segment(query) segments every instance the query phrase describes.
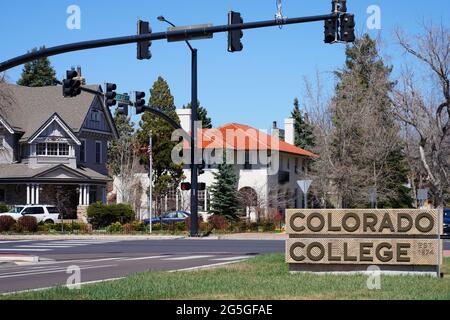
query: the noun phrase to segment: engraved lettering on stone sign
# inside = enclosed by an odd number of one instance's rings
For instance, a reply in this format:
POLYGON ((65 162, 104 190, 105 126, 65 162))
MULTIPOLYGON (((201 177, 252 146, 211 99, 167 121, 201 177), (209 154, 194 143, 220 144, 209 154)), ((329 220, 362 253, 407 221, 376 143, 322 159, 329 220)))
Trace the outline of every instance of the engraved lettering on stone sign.
POLYGON ((293 238, 286 241, 286 258, 288 263, 319 264, 339 264, 392 265, 436 265, 436 255, 438 247, 438 240, 398 239, 343 239, 297 239, 293 238))
POLYGON ((316 234, 321 235, 414 235, 438 235, 439 217, 437 210, 408 210, 402 209, 396 210, 392 209, 388 210, 296 210, 292 209, 287 211, 287 234, 293 234, 312 235, 316 234))

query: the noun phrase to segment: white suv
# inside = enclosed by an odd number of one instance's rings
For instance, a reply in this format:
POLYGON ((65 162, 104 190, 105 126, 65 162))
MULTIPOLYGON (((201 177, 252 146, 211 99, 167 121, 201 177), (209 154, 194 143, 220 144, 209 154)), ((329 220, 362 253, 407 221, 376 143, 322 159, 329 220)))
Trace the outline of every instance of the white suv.
POLYGON ((0 216, 9 216, 17 221, 20 217, 25 216, 32 216, 36 218, 38 223, 42 222, 52 224, 61 222, 61 216, 57 208, 53 206, 45 205, 29 205, 25 206, 16 206, 12 208, 9 212, 0 214, 0 216))

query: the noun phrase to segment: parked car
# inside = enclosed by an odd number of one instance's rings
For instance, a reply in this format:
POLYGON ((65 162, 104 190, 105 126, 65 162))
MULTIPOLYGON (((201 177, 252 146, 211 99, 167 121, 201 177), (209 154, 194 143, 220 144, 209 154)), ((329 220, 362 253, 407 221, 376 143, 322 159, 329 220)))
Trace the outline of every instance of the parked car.
POLYGON ((45 205, 27 205, 23 206, 14 206, 9 212, 5 213, 1 213, 0 216, 9 216, 17 221, 20 217, 25 216, 32 216, 36 218, 38 223, 42 222, 52 224, 61 222, 61 216, 57 208, 53 206, 45 205))
MULTIPOLYGON (((173 211, 171 212, 163 213, 161 217, 156 217, 152 218, 152 224, 157 224, 161 223, 161 219, 163 224, 170 224, 174 223, 183 222, 187 219, 186 218, 190 217, 190 213, 189 213, 185 211, 173 211)), ((143 223, 147 226, 149 225, 150 221, 149 219, 145 219, 143 223)))
POLYGON ((444 211, 444 224, 443 222, 444 230, 444 234, 446 235, 450 235, 450 208, 445 208, 444 211))

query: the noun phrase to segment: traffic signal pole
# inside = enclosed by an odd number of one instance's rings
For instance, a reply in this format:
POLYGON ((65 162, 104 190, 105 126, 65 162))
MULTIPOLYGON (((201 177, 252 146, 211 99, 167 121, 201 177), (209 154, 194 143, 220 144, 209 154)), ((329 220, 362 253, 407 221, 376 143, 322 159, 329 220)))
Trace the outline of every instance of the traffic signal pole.
POLYGON ((197 146, 198 136, 197 124, 198 118, 198 86, 197 67, 198 53, 197 49, 191 49, 192 55, 192 81, 191 118, 191 141, 190 145, 191 157, 191 217, 191 237, 195 237, 198 236, 198 169, 196 161, 196 153, 198 145, 197 146))
POLYGON ((0 63, 0 73, 25 63, 42 58, 53 56, 65 53, 90 49, 136 43, 148 41, 161 40, 173 38, 185 38, 206 36, 216 33, 221 33, 236 30, 241 30, 254 29, 284 25, 297 24, 322 21, 330 19, 338 19, 341 13, 330 13, 332 14, 294 18, 288 18, 281 20, 272 20, 256 22, 228 25, 206 27, 178 30, 120 37, 95 40, 68 44, 42 49, 22 55, 0 63))

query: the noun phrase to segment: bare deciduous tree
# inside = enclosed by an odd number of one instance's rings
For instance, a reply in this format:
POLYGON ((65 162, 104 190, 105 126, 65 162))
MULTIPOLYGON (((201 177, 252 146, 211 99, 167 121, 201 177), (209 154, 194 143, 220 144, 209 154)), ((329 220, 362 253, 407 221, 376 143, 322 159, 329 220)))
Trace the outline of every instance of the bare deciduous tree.
POLYGON ((438 26, 431 24, 423 26, 424 33, 415 37, 413 43, 400 31, 396 32, 400 46, 419 63, 419 68, 410 62, 405 66, 398 85, 393 97, 396 115, 401 121, 414 130, 409 143, 415 146, 415 153, 419 155, 421 165, 425 172, 434 197, 435 206, 443 207, 445 195, 450 185, 450 43, 450 36, 449 29, 442 24, 438 26), (422 66, 426 67, 426 74, 419 78, 416 70, 420 70, 422 66))

